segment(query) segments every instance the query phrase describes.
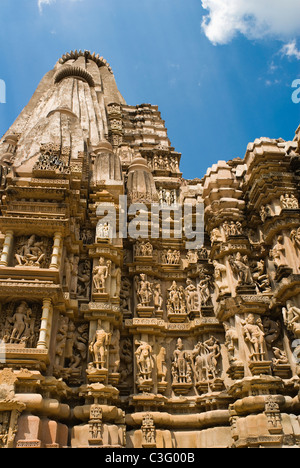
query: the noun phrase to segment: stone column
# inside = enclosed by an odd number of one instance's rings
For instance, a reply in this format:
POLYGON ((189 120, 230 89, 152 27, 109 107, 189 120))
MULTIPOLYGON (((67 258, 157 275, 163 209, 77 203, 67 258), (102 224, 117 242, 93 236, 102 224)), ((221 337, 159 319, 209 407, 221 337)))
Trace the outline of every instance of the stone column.
POLYGON ((47 298, 46 297, 43 301, 43 307, 41 323, 39 338, 37 346, 38 349, 47 349, 49 343, 50 331, 52 319, 52 303, 51 299, 47 298))
POLYGON ((0 260, 0 266, 6 267, 7 265, 8 267, 8 262, 12 247, 13 242, 13 238, 14 234, 13 231, 7 231, 5 235, 4 244, 3 243, 3 248, 0 260))
POLYGON ((54 241, 52 255, 51 260, 50 269, 55 270, 59 269, 61 259, 62 245, 62 241, 63 237, 61 232, 56 232, 54 235, 54 241))

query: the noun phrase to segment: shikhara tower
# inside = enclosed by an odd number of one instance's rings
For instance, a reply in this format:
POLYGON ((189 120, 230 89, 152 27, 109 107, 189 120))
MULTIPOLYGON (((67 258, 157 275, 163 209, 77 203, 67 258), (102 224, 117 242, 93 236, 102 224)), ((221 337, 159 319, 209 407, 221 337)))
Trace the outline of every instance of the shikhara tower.
MULTIPOLYGON (((180 171, 180 154, 172 147, 158 108, 150 104, 128 105, 118 90, 112 70, 103 58, 89 52, 76 51, 64 55, 43 79, 29 103, 0 141, 1 193, 0 229, 1 233, 0 282, 0 447, 125 447, 129 448, 266 447, 298 446, 300 442, 299 360, 300 318, 300 218, 299 213, 300 141, 298 130, 293 141, 259 139, 249 145, 244 157, 213 165, 203 179, 185 180, 180 171), (140 223, 141 237, 110 235, 111 226, 99 217, 99 207, 114 207, 117 221, 124 214, 120 208, 120 198, 126 196, 129 207, 138 203, 144 215, 154 202, 161 207, 161 217, 169 210, 171 236, 144 237, 150 219, 145 215, 140 223), (194 208, 200 203, 204 203, 205 229, 204 245, 197 249, 187 249, 187 237, 176 235, 172 207, 187 204, 194 208)), ((125 223, 132 223, 135 217, 129 209, 125 223)))

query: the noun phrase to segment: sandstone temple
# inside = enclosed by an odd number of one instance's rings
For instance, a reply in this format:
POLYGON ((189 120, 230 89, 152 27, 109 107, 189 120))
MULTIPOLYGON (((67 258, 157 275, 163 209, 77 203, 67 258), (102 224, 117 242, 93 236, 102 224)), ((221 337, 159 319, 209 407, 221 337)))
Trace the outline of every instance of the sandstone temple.
POLYGON ((180 170, 181 155, 172 147, 158 107, 150 104, 128 105, 118 90, 112 69, 104 58, 86 51, 73 51, 62 56, 42 80, 30 101, 0 141, 0 445, 4 448, 192 448, 300 447, 300 127, 293 141, 260 138, 249 144, 243 157, 215 163, 202 179, 186 180, 180 170))

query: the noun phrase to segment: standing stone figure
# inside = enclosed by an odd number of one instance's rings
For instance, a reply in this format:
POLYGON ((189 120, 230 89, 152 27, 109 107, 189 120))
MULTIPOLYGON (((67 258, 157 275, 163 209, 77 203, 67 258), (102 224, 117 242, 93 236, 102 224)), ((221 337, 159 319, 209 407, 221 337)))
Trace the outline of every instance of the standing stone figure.
POLYGON ((107 333, 101 326, 101 321, 98 321, 98 327, 94 335, 94 337, 89 347, 91 353, 93 357, 93 362, 97 370, 98 369, 107 369, 107 361, 108 349, 111 339, 111 333, 107 333))
POLYGON ((260 318, 256 320, 253 314, 250 314, 246 319, 243 324, 244 338, 248 345, 250 353, 250 361, 263 361, 265 357, 265 351, 264 347, 265 343, 263 326, 260 318))

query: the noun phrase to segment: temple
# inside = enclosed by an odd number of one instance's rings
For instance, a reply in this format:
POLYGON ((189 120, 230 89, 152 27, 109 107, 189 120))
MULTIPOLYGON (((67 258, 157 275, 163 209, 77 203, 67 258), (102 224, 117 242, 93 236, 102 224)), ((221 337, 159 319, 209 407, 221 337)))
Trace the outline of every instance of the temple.
POLYGON ((293 141, 260 138, 249 144, 243 157, 215 163, 201 179, 186 180, 180 170, 181 155, 171 145, 164 122, 157 106, 149 104, 128 105, 118 90, 112 69, 104 58, 88 51, 72 51, 59 59, 54 68, 45 75, 30 101, 0 141, 0 447, 7 448, 235 448, 300 447, 300 231, 299 187, 300 173, 300 126, 293 141))

